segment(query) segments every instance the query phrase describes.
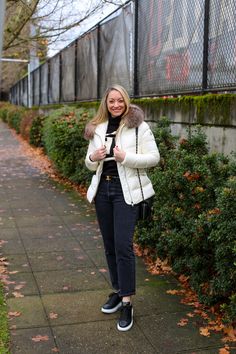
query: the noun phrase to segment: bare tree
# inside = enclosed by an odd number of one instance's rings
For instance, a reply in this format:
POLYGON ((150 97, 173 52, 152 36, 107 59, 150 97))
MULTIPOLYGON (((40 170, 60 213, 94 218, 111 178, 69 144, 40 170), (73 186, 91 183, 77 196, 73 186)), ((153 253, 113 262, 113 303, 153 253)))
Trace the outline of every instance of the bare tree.
POLYGON ((7 0, 6 9, 7 17, 5 27, 5 31, 3 49, 5 51, 11 48, 28 47, 29 43, 33 44, 42 40, 46 44, 50 44, 56 41, 64 34, 73 28, 77 28, 94 15, 100 12, 108 5, 121 5, 125 2, 121 0, 83 0, 79 1, 73 0, 7 0), (25 30, 31 22, 37 30, 32 34, 29 30, 25 30))
MULTIPOLYGON (((58 46, 58 41, 71 39, 71 31, 74 31, 74 39, 75 37, 75 32, 79 34, 79 30, 88 19, 100 13, 102 17, 102 12, 107 6, 115 5, 114 9, 118 6, 123 4, 125 0, 27 0, 6 0, 6 13, 3 46, 3 56, 13 58, 29 59, 32 50, 40 60, 44 60, 47 55, 47 48, 53 43, 58 46), (68 34, 67 38, 64 37, 68 34)), ((0 93, 7 93, 10 87, 23 75, 27 73, 27 65, 22 64, 12 65, 12 63, 2 63, 0 75, 0 93)))

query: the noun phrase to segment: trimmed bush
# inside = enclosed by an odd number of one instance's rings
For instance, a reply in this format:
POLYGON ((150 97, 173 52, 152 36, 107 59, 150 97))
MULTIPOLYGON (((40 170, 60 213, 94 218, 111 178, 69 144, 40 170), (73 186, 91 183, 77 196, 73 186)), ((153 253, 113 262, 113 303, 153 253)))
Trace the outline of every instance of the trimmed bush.
POLYGON ((43 128, 46 117, 42 115, 38 114, 33 118, 29 134, 29 140, 30 144, 35 146, 38 147, 42 147, 43 145, 42 137, 43 135, 43 128))
POLYGON ((9 103, 5 102, 0 102, 0 120, 1 118, 3 122, 7 123, 7 120, 8 112, 11 106, 9 103))
POLYGON ((151 171, 151 176, 156 194, 154 198, 154 214, 152 223, 139 223, 136 235, 136 240, 142 247, 151 249, 154 256, 169 260, 174 272, 188 276, 191 285, 199 295, 201 301, 208 305, 218 303, 226 302, 229 307, 228 299, 235 294, 236 284, 236 260, 235 251, 236 247, 235 240, 236 229, 235 218, 236 211, 235 196, 235 161, 220 154, 209 154, 205 137, 200 128, 190 132, 187 139, 180 139, 179 146, 171 136, 167 121, 160 122, 154 133, 159 144, 162 158, 158 167, 151 171), (229 194, 227 199, 225 193, 229 194))
MULTIPOLYGON (((24 113, 20 123, 20 133, 24 139, 30 142, 30 138, 32 134, 31 132, 32 130, 32 126, 34 123, 40 116, 37 111, 31 110, 26 110, 24 113)), ((35 145, 34 143, 33 145, 35 145)))
POLYGON ((26 112, 26 109, 17 106, 11 105, 8 110, 7 118, 7 122, 11 128, 13 128, 16 132, 18 134, 20 133, 20 129, 21 121, 25 112, 26 112))

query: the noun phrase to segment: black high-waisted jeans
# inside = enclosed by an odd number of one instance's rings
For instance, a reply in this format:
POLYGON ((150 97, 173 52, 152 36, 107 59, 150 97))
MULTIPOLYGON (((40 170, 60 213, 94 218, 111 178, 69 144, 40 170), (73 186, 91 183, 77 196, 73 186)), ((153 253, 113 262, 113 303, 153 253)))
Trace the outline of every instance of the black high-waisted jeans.
POLYGON ((118 290, 121 297, 135 294, 135 257, 133 249, 133 238, 135 226, 137 218, 137 205, 129 205, 125 202, 119 178, 117 178, 110 181, 102 180, 100 182, 95 200, 95 204, 98 221, 103 239, 106 257, 110 275, 112 286, 115 290, 118 290))

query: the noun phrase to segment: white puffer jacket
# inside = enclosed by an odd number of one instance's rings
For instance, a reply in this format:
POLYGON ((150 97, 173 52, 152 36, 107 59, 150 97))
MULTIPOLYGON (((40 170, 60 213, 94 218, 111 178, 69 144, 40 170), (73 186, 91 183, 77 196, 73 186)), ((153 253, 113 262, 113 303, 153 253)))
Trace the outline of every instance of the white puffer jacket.
MULTIPOLYGON (((127 204, 137 204, 143 200, 137 171, 138 168, 139 171, 144 197, 146 199, 154 195, 155 193, 151 182, 146 173, 146 169, 157 165, 160 159, 159 152, 152 132, 148 124, 144 120, 144 115, 142 110, 138 107, 134 105, 130 105, 129 113, 125 117, 122 126, 120 127, 116 137, 116 145, 126 153, 125 158, 121 163, 117 162, 117 168, 125 200, 127 204), (138 152, 136 155, 136 127, 138 127, 138 152)), ((93 177, 87 192, 87 198, 90 203, 93 201, 97 191, 103 168, 103 161, 97 162, 93 162, 88 158, 94 151, 104 145, 105 145, 105 135, 107 130, 108 120, 96 126, 96 130, 91 124, 86 125, 85 136, 87 139, 91 139, 89 145, 85 161, 87 168, 92 171, 96 171, 96 173, 93 177)))

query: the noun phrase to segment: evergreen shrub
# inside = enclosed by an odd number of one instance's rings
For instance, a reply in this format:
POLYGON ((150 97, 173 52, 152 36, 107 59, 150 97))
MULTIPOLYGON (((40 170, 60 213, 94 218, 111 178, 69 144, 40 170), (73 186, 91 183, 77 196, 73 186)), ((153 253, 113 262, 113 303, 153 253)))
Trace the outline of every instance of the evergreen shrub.
POLYGON ((235 223, 236 206, 235 201, 235 160, 217 153, 209 153, 205 136, 199 126, 189 132, 188 137, 177 142, 171 135, 168 120, 160 120, 154 133, 160 149, 161 159, 159 166, 151 170, 151 177, 156 194, 154 198, 153 223, 140 222, 137 226, 136 241, 144 248, 151 249, 154 256, 169 260, 174 272, 188 276, 191 285, 197 292, 201 301, 207 304, 212 304, 225 301, 229 305, 229 298, 235 294, 236 284, 235 223))
POLYGON ((24 113, 20 123, 20 133, 23 138, 29 142, 30 142, 30 139, 33 122, 39 117, 39 115, 37 111, 28 109, 24 113))
POLYGON ((53 162, 60 173, 71 180, 84 186, 87 186, 90 180, 91 173, 86 168, 84 162, 88 143, 83 137, 84 127, 88 120, 92 118, 92 115, 90 111, 82 108, 76 109, 66 106, 61 109, 53 111, 46 119, 43 129, 43 143, 47 154, 53 162))
POLYGON ((7 118, 7 122, 9 126, 15 130, 18 135, 20 133, 20 129, 21 121, 25 112, 26 112, 26 109, 22 107, 11 105, 8 109, 7 118))
POLYGON ((46 117, 44 115, 38 114, 37 114, 33 119, 29 133, 29 143, 37 147, 42 147, 43 145, 43 139, 42 141, 43 133, 43 128, 46 117))
POLYGON ((7 121, 7 119, 9 108, 11 105, 9 103, 5 102, 0 102, 0 119, 2 119, 2 121, 6 123, 7 121))

